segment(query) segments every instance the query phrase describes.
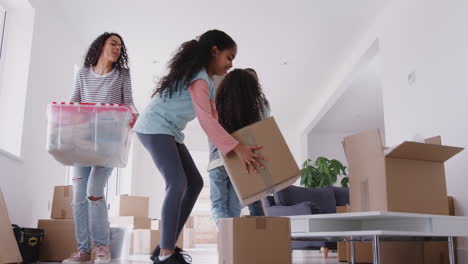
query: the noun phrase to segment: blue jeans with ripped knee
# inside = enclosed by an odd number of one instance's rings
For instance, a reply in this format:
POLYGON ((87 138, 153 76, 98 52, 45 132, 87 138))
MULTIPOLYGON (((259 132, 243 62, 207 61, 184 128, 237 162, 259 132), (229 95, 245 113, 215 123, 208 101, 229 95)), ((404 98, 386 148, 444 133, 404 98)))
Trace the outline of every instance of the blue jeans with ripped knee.
POLYGON ((84 252, 91 252, 91 240, 94 246, 109 246, 109 227, 107 206, 104 194, 104 188, 113 168, 95 167, 73 167, 73 209, 75 228, 75 235, 77 242, 78 250, 84 252))

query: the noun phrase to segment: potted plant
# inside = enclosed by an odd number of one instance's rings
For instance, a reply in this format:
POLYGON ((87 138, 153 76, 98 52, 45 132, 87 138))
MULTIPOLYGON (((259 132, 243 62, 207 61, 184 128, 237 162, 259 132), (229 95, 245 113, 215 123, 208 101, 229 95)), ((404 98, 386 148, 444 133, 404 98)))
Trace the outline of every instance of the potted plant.
POLYGON ((307 159, 303 164, 301 170, 301 180, 300 184, 305 187, 312 188, 327 186, 335 184, 338 180, 338 176, 342 175, 345 176, 341 181, 341 185, 344 187, 348 187, 349 182, 349 178, 347 175, 347 167, 345 166, 339 161, 335 159, 330 160, 324 157, 318 157, 314 164, 311 159, 307 159))

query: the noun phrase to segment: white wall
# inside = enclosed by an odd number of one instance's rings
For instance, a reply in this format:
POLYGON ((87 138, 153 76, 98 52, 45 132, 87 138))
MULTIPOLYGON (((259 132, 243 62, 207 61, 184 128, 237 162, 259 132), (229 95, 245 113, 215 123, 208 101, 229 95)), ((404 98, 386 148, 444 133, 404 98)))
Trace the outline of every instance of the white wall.
MULTIPOLYGON (((339 89, 339 84, 346 81, 346 73, 350 73, 361 57, 377 38, 379 42, 380 76, 382 82, 386 137, 387 145, 393 145, 418 133, 424 136, 442 135, 444 144, 464 147, 468 145, 468 122, 466 102, 468 95, 468 32, 465 26, 468 22, 468 2, 453 0, 449 1, 423 0, 396 0, 391 2, 373 25, 344 59, 341 67, 323 95, 326 99, 339 89), (416 80, 411 86, 408 82, 408 74, 413 71, 416 73, 416 80)), ((464 151, 446 163, 446 172, 448 193, 455 197, 457 214, 468 215, 468 198, 466 194, 468 162, 468 152, 464 151)), ((468 263, 468 240, 461 239, 459 245, 460 263, 468 263)), ((314 109, 309 113, 316 116, 320 110, 314 109)))
POLYGON ((22 138, 23 142, 22 146, 23 160, 19 161, 0 153, 0 165, 1 169, 0 186, 5 197, 12 222, 25 226, 36 226, 38 218, 50 218, 50 212, 48 207, 52 194, 54 185, 62 185, 66 183, 65 172, 65 167, 56 162, 45 150, 46 140, 46 119, 45 112, 47 103, 54 101, 68 100, 73 82, 73 66, 80 61, 83 51, 76 36, 48 5, 43 2, 32 2, 35 8, 34 31, 26 99, 26 106, 24 120, 24 128, 22 138))
MULTIPOLYGON (((468 146, 468 110, 466 102, 468 95, 468 32, 465 27, 468 22, 468 1, 431 1, 415 0, 413 1, 400 1, 391 7, 382 19, 382 33, 379 38, 382 44, 382 77, 384 92, 384 102, 385 124, 387 131, 387 140, 389 144, 394 144, 417 133, 427 136, 441 135, 444 144, 464 147, 468 146), (416 74, 416 82, 412 85, 408 84, 407 75, 414 70, 416 74)), ((468 178, 465 174, 468 170, 468 152, 464 151, 446 163, 446 172, 448 193, 456 198, 456 213, 463 215, 468 215, 468 197, 465 192, 468 185, 468 178)), ((464 250, 459 252, 461 256, 460 263, 468 263, 468 240, 464 239, 458 246, 464 250)))
POLYGON ((336 159, 340 161, 346 166, 347 162, 345 154, 341 143, 344 137, 345 137, 349 134, 343 133, 311 133, 308 137, 308 151, 309 157, 313 162, 319 157, 325 157, 329 159, 336 159))

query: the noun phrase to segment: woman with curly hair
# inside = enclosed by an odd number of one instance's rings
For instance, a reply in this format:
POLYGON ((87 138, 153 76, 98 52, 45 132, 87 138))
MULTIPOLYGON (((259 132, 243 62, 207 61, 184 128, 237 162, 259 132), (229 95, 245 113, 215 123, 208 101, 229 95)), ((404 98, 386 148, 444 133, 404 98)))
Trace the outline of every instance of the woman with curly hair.
MULTIPOLYGON (((246 126, 250 125, 263 119, 270 115, 270 106, 268 101, 263 93, 255 71, 250 68, 245 69, 235 69, 226 75, 218 87, 216 97, 216 108, 218 115, 218 121, 228 133, 232 133, 246 126)), ((212 217, 217 227, 219 226, 219 219, 224 218, 239 217, 242 209, 240 202, 233 185, 226 171, 217 147, 210 142, 210 153, 208 169, 210 180, 210 197, 212 204, 212 217)), ((248 205, 251 215, 256 216, 260 216, 264 215, 260 200, 248 205)))
MULTIPOLYGON (((90 46, 85 57, 84 64, 78 73, 75 80, 75 87, 71 102, 84 103, 109 103, 126 105, 131 107, 134 113, 132 124, 136 121, 138 114, 133 102, 130 72, 128 65, 128 57, 125 45, 121 36, 115 33, 106 33, 99 36, 90 46)), ((104 196, 104 188, 113 168, 97 167, 80 167, 76 166, 72 168, 73 178, 73 211, 75 226, 75 235, 77 243, 78 251, 61 263, 68 264, 91 263, 91 245, 95 246, 96 257, 94 263, 109 263, 111 259, 109 247, 109 226, 106 202, 104 196)))
POLYGON ((137 136, 151 155, 155 164, 161 173, 166 183, 166 195, 163 202, 161 217, 161 238, 160 245, 156 247, 151 258, 155 263, 174 264, 186 264, 191 259, 175 245, 177 238, 189 216, 203 186, 203 180, 191 156, 183 142, 184 138, 183 130, 190 121, 197 117, 202 127, 210 139, 218 148, 223 155, 232 152, 237 155, 246 168, 255 169, 254 165, 262 166, 256 159, 262 157, 252 151, 260 147, 240 144, 218 123, 214 101, 215 90, 212 75, 224 75, 232 67, 232 63, 237 53, 237 46, 233 39, 224 32, 217 30, 210 30, 201 35, 198 40, 191 40, 183 43, 169 63, 169 73, 162 78, 150 102, 135 125, 137 136))

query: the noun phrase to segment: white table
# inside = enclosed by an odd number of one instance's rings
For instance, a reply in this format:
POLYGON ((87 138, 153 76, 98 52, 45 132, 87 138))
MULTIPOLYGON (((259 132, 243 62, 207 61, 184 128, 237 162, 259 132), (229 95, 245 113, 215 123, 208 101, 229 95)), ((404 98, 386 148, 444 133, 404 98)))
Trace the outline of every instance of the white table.
POLYGON ((361 212, 357 213, 322 214, 312 215, 290 216, 291 222, 291 231, 293 240, 330 241, 351 241, 351 261, 355 264, 354 249, 354 241, 373 240, 374 264, 380 264, 379 247, 379 241, 382 239, 396 239, 401 240, 430 238, 435 239, 446 239, 449 243, 449 249, 450 263, 455 264, 455 258, 453 240, 454 237, 468 237, 468 217, 419 214, 409 213, 381 212, 361 212))

